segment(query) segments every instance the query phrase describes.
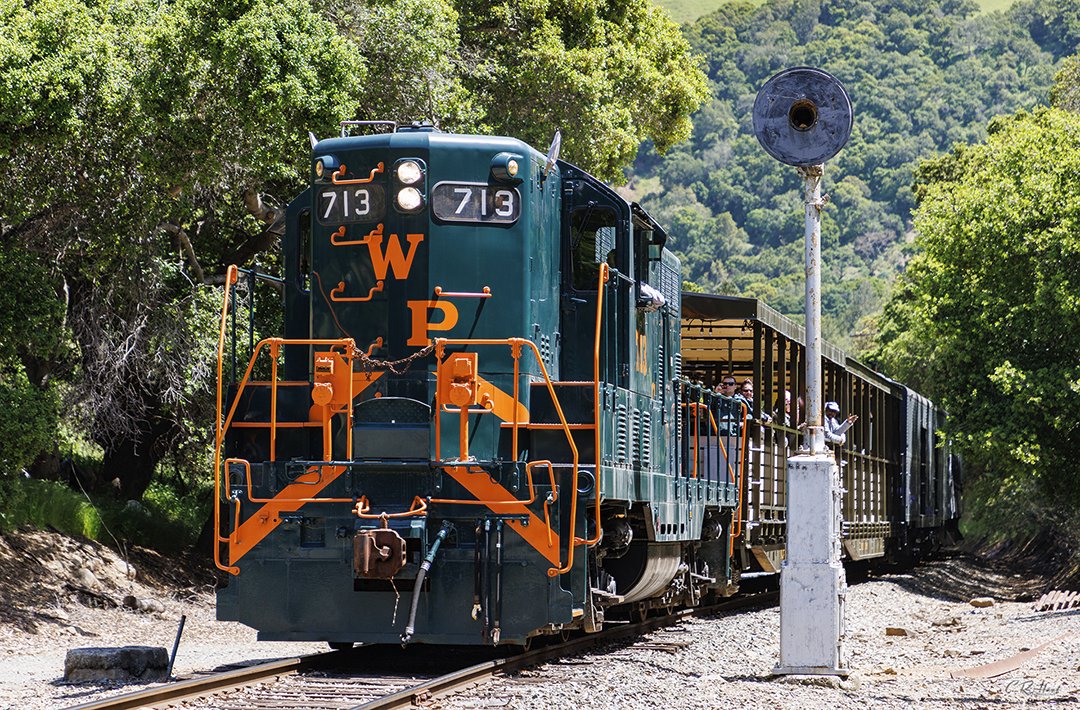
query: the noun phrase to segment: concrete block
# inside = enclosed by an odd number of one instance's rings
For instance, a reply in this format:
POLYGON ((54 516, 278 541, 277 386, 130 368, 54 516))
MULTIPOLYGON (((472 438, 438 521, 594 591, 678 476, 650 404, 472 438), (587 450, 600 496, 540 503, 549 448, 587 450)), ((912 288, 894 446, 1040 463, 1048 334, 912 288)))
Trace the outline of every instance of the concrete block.
POLYGON ((125 681, 158 682, 168 680, 167 673, 169 658, 168 651, 164 647, 130 646, 109 648, 78 648, 68 650, 65 660, 64 680, 70 682, 109 681, 125 681))
POLYGON ((848 674, 844 644, 844 605, 846 582, 840 556, 841 493, 838 470, 834 459, 827 455, 791 457, 788 462, 787 558, 781 570, 780 613, 780 662, 774 672, 778 674, 844 676, 848 674))

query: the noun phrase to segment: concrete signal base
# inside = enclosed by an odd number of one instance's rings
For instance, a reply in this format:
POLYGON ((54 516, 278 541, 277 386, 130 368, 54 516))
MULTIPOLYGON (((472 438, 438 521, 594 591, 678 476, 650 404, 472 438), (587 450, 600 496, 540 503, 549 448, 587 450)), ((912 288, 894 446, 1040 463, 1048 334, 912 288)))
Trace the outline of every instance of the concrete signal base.
POLYGON ((841 491, 838 467, 832 454, 797 455, 788 460, 787 556, 781 571, 781 587, 780 662, 773 672, 779 675, 824 675, 845 676, 849 675, 844 650, 844 601, 847 587, 841 556, 840 534, 842 521, 841 491))
POLYGON ((108 648, 77 648, 68 650, 65 661, 64 680, 71 683, 112 681, 135 682, 159 682, 168 680, 169 655, 166 649, 161 647, 128 646, 108 648))

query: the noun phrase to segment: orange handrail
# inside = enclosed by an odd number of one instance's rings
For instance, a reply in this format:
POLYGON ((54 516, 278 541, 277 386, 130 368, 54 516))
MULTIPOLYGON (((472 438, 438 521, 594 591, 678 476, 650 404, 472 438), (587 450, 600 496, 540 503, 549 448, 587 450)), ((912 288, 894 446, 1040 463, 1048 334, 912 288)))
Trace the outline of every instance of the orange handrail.
MULTIPOLYGON (((531 497, 527 500, 513 498, 498 500, 477 500, 428 498, 428 503, 439 504, 466 505, 503 506, 507 505, 524 506, 532 504, 538 499, 533 480, 532 468, 541 465, 547 465, 549 472, 549 478, 553 497, 550 503, 557 499, 557 491, 552 462, 548 460, 527 461, 526 468, 527 486, 531 497)), ((469 467, 465 467, 468 473, 489 475, 487 471, 481 468, 472 471, 469 467)))
POLYGON ((238 279, 238 266, 230 265, 227 270, 222 308, 217 355, 218 362, 217 373, 216 408, 217 413, 215 439, 214 478, 215 485, 214 508, 214 563, 217 568, 235 575, 239 573, 239 568, 221 563, 220 554, 221 543, 228 542, 228 538, 223 538, 220 533, 221 529, 220 519, 221 487, 221 453, 224 431, 221 427, 221 415, 223 400, 223 367, 225 343, 228 322, 227 318, 228 314, 231 289, 238 279))
POLYGON ((344 179, 346 168, 346 164, 341 164, 338 170, 334 171, 331 176, 331 182, 335 185, 346 185, 367 184, 374 181, 375 175, 384 171, 384 162, 379 162, 376 168, 372 169, 368 178, 354 179, 344 179))
MULTIPOLYGON (((737 478, 734 470, 731 464, 730 458, 722 437, 719 436, 718 428, 710 410, 709 414, 713 424, 714 428, 717 432, 717 441, 726 463, 730 480, 734 482, 737 478)), ((743 463, 740 458, 740 467, 743 463)))
POLYGON ((371 288, 367 296, 361 297, 350 297, 341 295, 346 290, 346 285, 344 281, 340 281, 338 285, 330 291, 329 298, 332 302, 352 303, 367 302, 373 300, 375 294, 384 290, 384 280, 377 280, 376 285, 371 288))
MULTIPOLYGON (((271 460, 275 460, 277 419, 277 386, 296 386, 303 383, 278 383, 277 356, 282 345, 323 345, 331 348, 342 347, 350 361, 355 348, 354 339, 294 339, 272 338, 263 339, 255 346, 228 413, 224 417, 224 355, 232 286, 238 282, 238 266, 230 265, 227 269, 221 314, 217 352, 216 413, 214 459, 214 483, 215 487, 214 506, 214 563, 217 568, 234 575, 239 574, 239 567, 227 565, 221 560, 221 543, 231 543, 232 535, 225 537, 221 535, 222 471, 222 452, 225 434, 231 426, 245 388, 253 383, 251 375, 258 357, 265 347, 269 347, 272 358, 270 431, 271 460)), ((327 407, 321 424, 325 434, 329 432, 329 418, 335 414, 344 412, 349 420, 347 428, 347 445, 351 452, 352 440, 352 379, 351 376, 348 406, 336 412, 327 407)), ((242 459, 231 459, 225 462, 242 462, 245 466, 249 497, 251 493, 250 464, 242 459)), ((236 528, 239 524, 239 500, 236 499, 236 528)), ((328 462, 332 458, 330 450, 324 447, 324 457, 328 462)), ((287 499, 294 502, 309 502, 308 499, 287 499)), ((341 502, 319 498, 310 501, 341 502)), ((340 501, 352 502, 351 498, 340 501)))
POLYGON ((742 512, 744 493, 747 439, 746 434, 746 425, 748 413, 748 406, 743 402, 741 405, 743 413, 741 430, 742 434, 739 477, 737 488, 737 503, 731 533, 729 537, 729 558, 733 553, 734 539, 742 534, 742 512))
POLYGON ((484 286, 481 292, 456 292, 444 291, 441 286, 435 286, 433 291, 435 298, 442 297, 479 298, 484 299, 492 297, 493 295, 489 286, 484 286))
MULTIPOLYGON (((742 508, 745 495, 744 491, 746 463, 746 450, 747 446, 746 427, 748 416, 748 407, 746 403, 741 402, 742 417, 739 431, 741 449, 737 476, 731 464, 730 458, 722 437, 717 436, 717 440, 727 464, 728 472, 732 480, 736 481, 737 499, 731 528, 729 532, 729 555, 733 553, 734 539, 742 534, 743 513, 742 508)), ((717 423, 708 405, 698 402, 687 402, 682 405, 691 411, 691 425, 694 429, 694 445, 692 477, 697 477, 698 451, 700 447, 700 435, 698 423, 698 411, 702 408, 708 409, 710 422, 715 432, 719 433, 717 423)))
POLYGON ((374 352, 376 350, 384 346, 384 341, 382 336, 378 336, 371 344, 366 351, 365 354, 366 357, 370 358, 374 352))
POLYGON ((361 239, 344 241, 346 230, 344 225, 340 226, 335 232, 331 233, 330 238, 331 245, 336 247, 347 246, 362 246, 370 244, 372 239, 376 237, 382 238, 384 226, 381 222, 361 239))
POLYGON ((691 478, 697 479, 698 475, 698 455, 700 448, 700 441, 699 410, 705 408, 709 413, 709 417, 713 427, 713 431, 718 434, 718 428, 710 410, 706 404, 699 402, 685 402, 682 406, 690 410, 693 430, 694 430, 693 463, 691 474, 691 478))
MULTIPOLYGON (((568 559, 565 566, 548 568, 548 577, 554 577, 570 571, 573 564, 573 548, 577 540, 575 537, 578 477, 579 454, 569 426, 554 389, 553 383, 536 344, 526 338, 513 337, 504 339, 463 339, 435 338, 437 378, 440 371, 442 356, 447 345, 507 345, 512 348, 524 345, 529 347, 535 356, 545 383, 571 450, 572 460, 571 490, 575 492, 571 499, 568 552, 568 559)), ((439 425, 440 417, 436 414, 436 456, 441 463, 440 438, 441 430, 439 425)), ((441 412, 443 406, 438 397, 438 388, 436 388, 436 412, 441 412)), ((518 403, 516 399, 513 405, 514 416, 516 420, 518 403)))
POLYGON ((388 513, 384 512, 377 514, 370 514, 370 504, 366 496, 361 496, 357 502, 353 511, 360 519, 381 519, 400 518, 420 516, 425 516, 427 509, 427 502, 419 496, 415 496, 409 510, 396 513, 388 513))
POLYGON ((598 280, 595 333, 594 338, 594 393, 595 459, 594 483, 596 490, 595 519, 596 532, 594 537, 587 540, 574 539, 575 544, 596 545, 602 537, 601 516, 601 463, 600 402, 600 377, 599 370, 601 329, 604 286, 609 279, 609 265, 604 261, 600 266, 598 280))
MULTIPOLYGON (((694 440, 693 467, 691 477, 698 478, 698 454, 700 447, 700 435, 698 427, 698 412, 701 408, 707 410, 712 433, 717 436, 717 441, 727 466, 729 477, 732 482, 736 481, 737 477, 722 437, 720 436, 717 422, 710 407, 703 403, 687 402, 682 406, 691 410, 695 429, 694 440)), ((744 411, 743 426, 745 427, 746 416, 744 411)), ((744 462, 740 460, 740 467, 744 462)))
MULTIPOLYGON (((355 351, 355 342, 352 338, 336 339, 296 339, 268 338, 257 343, 245 372, 237 388, 237 394, 223 424, 219 425, 217 444, 219 451, 223 442, 224 432, 231 426, 233 418, 240 402, 240 394, 250 383, 250 376, 258 356, 267 345, 305 345, 346 346, 349 353, 355 351)), ((218 389, 218 414, 220 423, 222 382, 219 378, 218 389)), ((333 413, 343 413, 351 408, 351 406, 333 413)), ((222 365, 219 360, 219 371, 222 365)), ((325 458, 330 461, 330 456, 325 458)), ((271 383, 272 388, 276 385, 271 383)))

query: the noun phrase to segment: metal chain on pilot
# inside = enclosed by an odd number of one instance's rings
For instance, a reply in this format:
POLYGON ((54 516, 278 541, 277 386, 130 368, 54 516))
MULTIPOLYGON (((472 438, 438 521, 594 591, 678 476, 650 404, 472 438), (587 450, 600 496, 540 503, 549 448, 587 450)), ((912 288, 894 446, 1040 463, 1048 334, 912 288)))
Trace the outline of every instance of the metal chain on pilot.
POLYGON ((355 347, 353 355, 359 362, 365 372, 370 372, 374 370, 387 370, 396 375, 401 375, 407 372, 414 361, 430 354, 435 349, 433 340, 427 346, 404 358, 391 361, 371 358, 363 351, 355 347))

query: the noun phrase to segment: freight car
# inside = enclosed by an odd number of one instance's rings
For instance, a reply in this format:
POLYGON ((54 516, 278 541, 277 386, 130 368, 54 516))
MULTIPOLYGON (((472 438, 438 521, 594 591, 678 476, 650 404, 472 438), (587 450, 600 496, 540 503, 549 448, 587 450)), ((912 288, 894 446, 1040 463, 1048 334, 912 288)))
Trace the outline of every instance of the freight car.
MULTIPOLYGON (((310 186, 286 208, 281 278, 230 267, 220 325, 214 559, 228 580, 218 593, 218 618, 244 622, 268 640, 319 640, 331 643, 527 644, 538 635, 597 630, 613 615, 641 616, 736 592, 741 575, 775 573, 784 549, 784 462, 798 447, 797 419, 768 416, 775 394, 801 391, 803 354, 798 327, 755 300, 680 293, 680 262, 666 247, 667 233, 643 208, 558 156, 558 139, 546 155, 513 138, 446 134, 424 125, 377 124, 366 134, 313 141, 310 186), (749 401, 719 395, 714 388, 723 374, 751 377, 764 388, 749 401), (283 327, 283 337, 262 337, 275 320, 283 327)), ((941 415, 929 402, 843 356, 837 349, 826 351, 828 395, 864 417, 843 448, 846 550, 859 560, 929 546, 956 517, 956 468, 936 434, 941 415)))

